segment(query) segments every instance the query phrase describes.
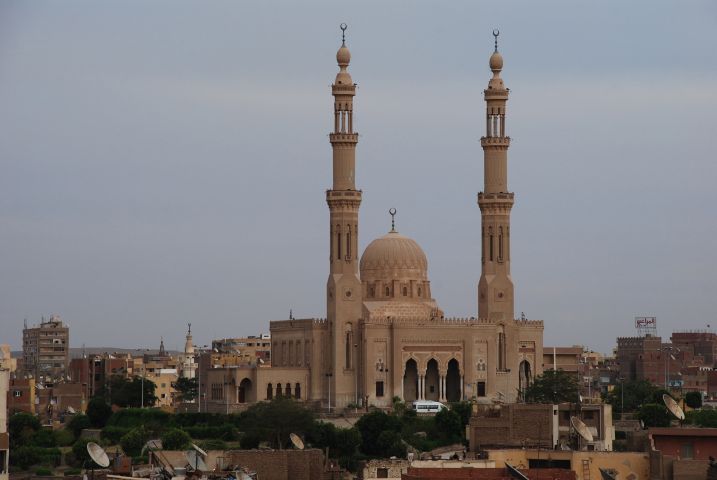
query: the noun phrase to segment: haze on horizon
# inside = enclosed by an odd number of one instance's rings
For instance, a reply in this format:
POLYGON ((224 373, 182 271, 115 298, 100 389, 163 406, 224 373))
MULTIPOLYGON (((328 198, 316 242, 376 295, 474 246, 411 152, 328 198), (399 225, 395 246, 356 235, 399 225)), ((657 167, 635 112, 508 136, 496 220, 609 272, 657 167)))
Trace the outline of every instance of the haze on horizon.
POLYGON ((581 344, 608 353, 619 336, 634 335, 633 316, 655 315, 663 338, 674 330, 703 329, 712 322, 716 280, 717 196, 717 4, 708 0, 639 2, 340 2, 97 2, 72 0, 65 2, 4 1, 0 7, 0 341, 20 348, 23 319, 38 324, 41 316, 57 313, 70 325, 71 346, 156 347, 162 335, 168 350, 181 348, 188 321, 199 345, 216 338, 268 333, 270 319, 325 317, 328 212, 323 193, 330 186, 332 102, 329 86, 337 72, 335 53, 340 45, 339 23, 347 22, 352 76, 359 86, 355 104, 355 124, 360 136, 357 152, 357 184, 363 191, 360 240, 361 248, 390 229, 389 207, 397 208, 397 230, 415 239, 428 255, 433 294, 448 316, 476 316, 476 287, 480 272, 478 191, 482 189, 483 90, 488 83, 493 28, 499 28, 504 78, 508 87, 509 187, 517 196, 512 215, 512 265, 517 311, 545 322, 545 346, 581 344))

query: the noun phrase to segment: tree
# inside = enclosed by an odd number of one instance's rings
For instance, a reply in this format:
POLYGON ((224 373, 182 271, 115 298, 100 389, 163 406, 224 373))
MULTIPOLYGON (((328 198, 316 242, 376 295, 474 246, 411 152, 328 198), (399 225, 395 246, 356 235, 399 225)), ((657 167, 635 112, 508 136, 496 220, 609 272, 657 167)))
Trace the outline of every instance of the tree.
POLYGON ((461 418, 461 422, 463 429, 469 423, 472 412, 472 406, 471 402, 464 401, 458 402, 451 403, 451 410, 457 413, 461 418))
POLYGON ((661 394, 666 392, 650 382, 645 380, 637 381, 626 382, 617 385, 605 396, 605 401, 611 404, 615 413, 618 414, 622 413, 622 406, 624 402, 624 412, 635 412, 641 405, 651 403, 662 403, 661 394))
POLYGON ((343 428, 337 428, 335 434, 334 452, 336 457, 341 458, 347 458, 352 457, 355 455, 358 448, 361 444, 361 435, 358 429, 354 427, 349 429, 343 428))
POLYGON ((156 385, 151 380, 137 376, 129 379, 121 375, 113 375, 106 386, 98 390, 98 395, 108 399, 111 404, 117 405, 123 407, 132 407, 153 406, 156 402, 157 398, 155 394, 156 385), (144 396, 141 394, 144 388, 144 396))
POLYGON ((577 380, 573 374, 560 370, 547 370, 542 374, 535 377, 534 381, 524 392, 526 402, 531 403, 549 403, 554 404, 568 402, 576 402, 578 399, 578 387, 577 380))
POLYGON ((239 415, 237 426, 244 434, 241 441, 242 446, 253 444, 256 439, 270 442, 274 448, 283 448, 289 446, 289 433, 295 433, 301 436, 305 435, 313 429, 314 421, 313 413, 293 399, 281 397, 268 402, 263 402, 252 405, 248 410, 239 415))
POLYGON ((393 433, 397 435, 400 441, 401 422, 397 417, 390 415, 378 410, 362 416, 354 426, 359 430, 361 437, 361 449, 366 455, 382 456, 386 456, 386 445, 389 444, 393 448, 394 437, 390 437, 384 436, 383 442, 379 442, 379 437, 385 433, 393 433))
POLYGON ((28 413, 16 413, 10 417, 8 424, 8 430, 12 447, 26 446, 30 444, 36 432, 40 430, 41 426, 38 418, 28 413))
POLYGON ((187 378, 181 377, 174 383, 174 387, 178 394, 177 399, 181 401, 190 402, 197 398, 198 392, 198 382, 197 378, 187 378))
POLYGON ((141 426, 131 430, 120 439, 120 444, 125 454, 129 456, 135 457, 140 455, 143 448, 149 438, 149 433, 145 430, 143 426, 141 426))
POLYGON ((381 457, 391 457, 404 458, 406 455, 407 449, 401 437, 400 433, 390 430, 382 431, 377 439, 376 447, 381 453, 381 457))
POLYGON ((112 414, 112 408, 105 401, 102 397, 94 397, 89 402, 87 408, 87 417, 91 425, 96 428, 102 428, 106 425, 107 421, 112 414))
POLYGON ((164 432, 161 436, 162 448, 165 450, 183 450, 189 447, 191 443, 191 438, 184 430, 173 428, 164 432))
POLYGON ((65 428, 71 431, 75 439, 78 439, 81 435, 82 430, 91 427, 91 423, 89 417, 84 414, 76 414, 67 424, 65 428))
POLYGON ((73 444, 72 451, 74 459, 74 465, 82 467, 88 461, 91 459, 87 450, 87 443, 91 442, 92 440, 85 438, 80 438, 73 444))
POLYGON ((639 419, 643 421, 646 427, 669 427, 671 422, 672 417, 665 406, 663 404, 649 403, 650 404, 645 404, 640 407, 637 415, 639 419))
POLYGON ((687 406, 693 409, 698 409, 702 407, 702 392, 691 391, 686 393, 685 398, 685 402, 687 406))
POLYGON ((434 416, 436 426, 441 435, 445 438, 459 440, 463 438, 464 433, 461 416, 455 411, 447 409, 443 409, 434 416))

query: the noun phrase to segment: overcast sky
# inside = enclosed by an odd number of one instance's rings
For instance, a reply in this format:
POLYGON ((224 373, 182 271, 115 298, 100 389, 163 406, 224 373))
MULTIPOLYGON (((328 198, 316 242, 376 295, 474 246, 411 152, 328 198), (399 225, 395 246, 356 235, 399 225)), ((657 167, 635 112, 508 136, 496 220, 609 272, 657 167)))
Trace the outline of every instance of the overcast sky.
POLYGON ((23 318, 31 324, 55 312, 71 326, 71 346, 156 347, 162 335, 168 348, 181 348, 188 321, 200 345, 214 338, 267 333, 270 320, 298 317, 325 317, 325 285, 328 272, 328 213, 324 192, 331 184, 332 96, 341 21, 349 24, 346 41, 352 52, 351 73, 358 86, 354 125, 361 135, 357 151, 357 185, 365 193, 360 215, 362 248, 390 228, 389 207, 397 208, 397 230, 415 239, 427 253, 433 294, 448 316, 476 316, 476 287, 480 272, 478 191, 482 189, 483 90, 488 82, 493 28, 499 28, 505 83, 512 90, 508 106, 509 188, 517 195, 512 217, 512 263, 517 312, 545 322, 545 346, 581 344, 607 353, 618 336, 633 336, 635 315, 655 315, 663 338, 675 330, 708 328, 716 307, 717 165, 717 1, 601 1, 449 2, 389 1, 263 2, 93 1, 33 2, 4 0, 0 5, 0 341, 20 348, 23 318))

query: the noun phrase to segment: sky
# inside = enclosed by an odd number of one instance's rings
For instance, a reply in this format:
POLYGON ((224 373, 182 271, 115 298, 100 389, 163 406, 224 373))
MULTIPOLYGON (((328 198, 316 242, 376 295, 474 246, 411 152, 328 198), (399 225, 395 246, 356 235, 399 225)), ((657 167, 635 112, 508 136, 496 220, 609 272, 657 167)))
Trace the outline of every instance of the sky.
POLYGON ((544 345, 579 345, 609 353, 618 336, 635 336, 634 316, 657 316, 658 334, 715 327, 717 197, 717 4, 713 0, 667 1, 368 1, 282 2, 96 1, 30 2, 7 0, 0 3, 0 341, 20 349, 23 320, 33 325, 54 312, 70 325, 71 346, 156 347, 163 336, 167 348, 182 348, 187 323, 191 322, 195 343, 268 332, 271 319, 326 317, 325 288, 328 272, 328 213, 324 192, 331 184, 332 96, 341 23, 346 22, 353 80, 359 85, 353 122, 359 134, 356 180, 362 191, 360 248, 390 230, 389 207, 397 208, 397 230, 417 241, 427 253, 433 295, 448 316, 477 316, 480 216, 475 194, 482 189, 483 89, 487 87, 493 28, 499 28, 504 81, 511 90, 506 127, 512 141, 509 153, 509 186, 516 199, 512 215, 512 266, 517 312, 545 322, 544 345))

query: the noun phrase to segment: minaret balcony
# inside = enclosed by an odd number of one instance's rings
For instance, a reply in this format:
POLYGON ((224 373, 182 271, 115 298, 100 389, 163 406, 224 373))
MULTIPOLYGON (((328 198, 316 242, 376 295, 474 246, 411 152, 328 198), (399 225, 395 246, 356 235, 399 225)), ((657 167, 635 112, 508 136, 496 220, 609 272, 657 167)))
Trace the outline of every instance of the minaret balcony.
POLYGON ((496 209, 505 209, 509 211, 512 207, 514 203, 514 193, 510 192, 489 193, 479 192, 477 196, 477 202, 480 207, 490 207, 496 209))
POLYGON ((356 144, 358 141, 358 133, 330 133, 329 135, 331 144, 339 143, 356 144))
POLYGON ((510 137, 507 136, 503 137, 481 137, 481 147, 501 147, 508 148, 510 144, 510 137))

